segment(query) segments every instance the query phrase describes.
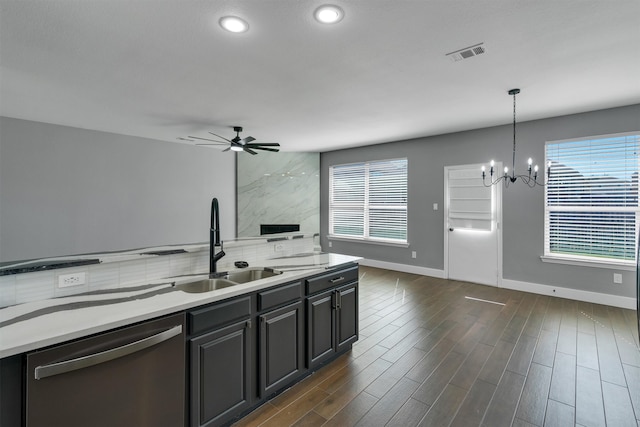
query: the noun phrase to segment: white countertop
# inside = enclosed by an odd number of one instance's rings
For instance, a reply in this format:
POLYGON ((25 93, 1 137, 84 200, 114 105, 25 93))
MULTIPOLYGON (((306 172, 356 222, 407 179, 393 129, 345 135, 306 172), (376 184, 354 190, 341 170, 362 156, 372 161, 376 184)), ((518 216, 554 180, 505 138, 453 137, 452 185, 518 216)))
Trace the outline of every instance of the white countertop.
POLYGON ((169 278, 165 280, 158 280, 143 289, 139 287, 130 289, 124 288, 101 293, 91 293, 20 304, 0 309, 0 338, 0 358, 6 357, 41 348, 161 316, 182 311, 206 304, 321 273, 328 269, 349 263, 359 261, 359 257, 328 253, 310 253, 292 257, 266 260, 260 267, 270 267, 284 272, 280 275, 205 293, 187 293, 174 289, 168 282, 182 283, 207 277, 207 273, 197 276, 169 278))

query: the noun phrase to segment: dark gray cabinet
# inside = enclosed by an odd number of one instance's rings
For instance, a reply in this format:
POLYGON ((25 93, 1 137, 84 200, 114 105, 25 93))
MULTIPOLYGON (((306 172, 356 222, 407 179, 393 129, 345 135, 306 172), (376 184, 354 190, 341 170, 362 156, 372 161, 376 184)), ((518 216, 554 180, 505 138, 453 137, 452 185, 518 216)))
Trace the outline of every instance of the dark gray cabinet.
POLYGON ((305 372, 304 363, 304 306, 302 302, 302 286, 300 282, 294 282, 257 292, 257 303, 259 330, 258 358, 259 362, 259 397, 262 399, 280 390, 294 381, 305 372))
POLYGON ((320 363, 332 356, 335 352, 334 343, 336 315, 335 314, 335 292, 331 290, 307 299, 307 352, 308 366, 311 367, 320 363))
POLYGON ((337 307, 336 312, 337 321, 336 328, 336 352, 339 353, 351 347, 353 343, 358 340, 358 291, 357 282, 341 287, 336 290, 337 307))
POLYGON ((324 275, 312 278, 307 280, 307 293, 320 292, 308 297, 306 301, 307 309, 307 365, 312 369, 334 357, 338 354, 349 349, 358 338, 358 304, 357 267, 348 269, 334 271, 324 275))
POLYGON ((264 398, 279 391, 292 383, 305 373, 304 364, 304 306, 302 300, 302 286, 300 282, 292 282, 213 304, 193 310, 188 313, 190 362, 190 425, 194 427, 227 425, 256 405, 264 398))
POLYGON ((254 337, 251 316, 251 297, 242 297, 189 312, 189 322, 191 330, 198 334, 189 340, 191 381, 190 394, 190 423, 191 427, 224 425, 252 406, 252 384, 254 357, 254 337))
POLYGON ((264 398, 293 382, 296 378, 304 373, 304 326, 303 303, 299 301, 268 312, 259 316, 260 330, 259 360, 260 380, 260 397, 264 398))

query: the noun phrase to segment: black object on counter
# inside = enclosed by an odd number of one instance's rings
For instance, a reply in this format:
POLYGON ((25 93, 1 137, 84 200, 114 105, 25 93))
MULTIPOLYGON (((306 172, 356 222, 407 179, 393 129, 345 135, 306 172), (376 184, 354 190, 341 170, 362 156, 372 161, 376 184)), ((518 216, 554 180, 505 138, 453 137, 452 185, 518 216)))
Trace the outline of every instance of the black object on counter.
POLYGON ((237 261, 234 263, 235 267, 240 268, 247 268, 249 266, 248 262, 244 261, 237 261))

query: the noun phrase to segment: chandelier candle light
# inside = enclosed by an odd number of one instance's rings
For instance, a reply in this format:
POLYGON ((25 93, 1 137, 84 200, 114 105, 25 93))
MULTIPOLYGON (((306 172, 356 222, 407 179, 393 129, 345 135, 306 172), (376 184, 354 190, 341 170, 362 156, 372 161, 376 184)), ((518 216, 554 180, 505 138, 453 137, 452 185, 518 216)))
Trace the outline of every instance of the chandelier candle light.
MULTIPOLYGON (((515 169, 516 145, 516 95, 520 93, 520 89, 510 89, 508 94, 513 96, 513 143, 512 164, 511 175, 509 175, 509 168, 505 166, 503 175, 498 175, 494 180, 494 168, 495 164, 494 160, 490 160, 490 181, 488 185, 486 182, 486 169, 484 165, 482 167, 482 173, 483 183, 486 188, 504 181, 505 187, 508 187, 510 183, 514 183, 518 178, 527 185, 532 188, 537 185, 544 186, 544 182, 537 182, 538 174, 538 165, 532 166, 533 162, 532 158, 528 158, 528 175, 517 175, 515 169)), ((547 178, 550 174, 551 162, 549 162, 547 166, 547 178)))

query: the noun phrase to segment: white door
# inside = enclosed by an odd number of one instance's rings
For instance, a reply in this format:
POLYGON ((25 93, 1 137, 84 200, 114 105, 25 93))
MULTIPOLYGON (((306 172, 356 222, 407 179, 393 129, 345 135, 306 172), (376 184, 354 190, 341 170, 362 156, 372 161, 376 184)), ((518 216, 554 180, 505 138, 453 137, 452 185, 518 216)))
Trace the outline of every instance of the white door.
MULTIPOLYGON (((485 187, 481 175, 481 164, 445 167, 445 272, 447 277, 451 279, 496 286, 500 285, 501 277, 501 185, 485 187)), ((497 171, 502 167, 497 164, 497 171)))

